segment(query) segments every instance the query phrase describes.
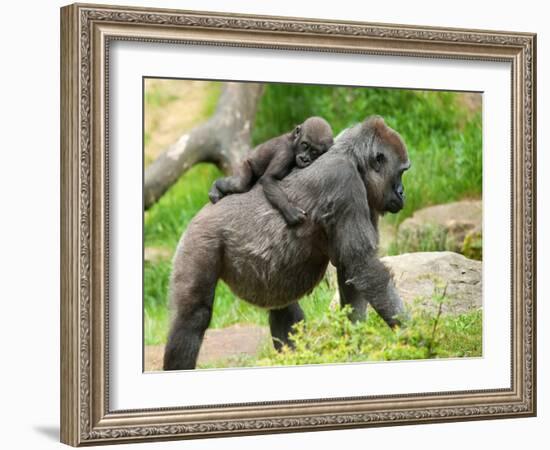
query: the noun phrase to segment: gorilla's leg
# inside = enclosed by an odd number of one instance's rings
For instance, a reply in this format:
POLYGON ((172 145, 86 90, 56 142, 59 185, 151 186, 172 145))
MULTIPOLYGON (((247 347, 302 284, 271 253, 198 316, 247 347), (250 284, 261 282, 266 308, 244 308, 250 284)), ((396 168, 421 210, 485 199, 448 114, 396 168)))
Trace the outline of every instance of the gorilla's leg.
POLYGON ((348 318, 353 322, 366 319, 367 315, 367 308, 368 304, 364 297, 355 287, 352 283, 346 280, 342 270, 337 268, 337 275, 341 306, 349 305, 353 308, 348 318))
POLYGON ((214 295, 217 279, 217 274, 213 274, 211 270, 204 270, 199 266, 192 271, 184 269, 192 268, 191 263, 182 270, 186 273, 176 273, 175 277, 182 278, 173 280, 172 287, 173 302, 178 306, 172 325, 164 355, 164 370, 175 370, 194 369, 203 338, 211 319, 214 295))
POLYGON ((304 320, 304 314, 298 303, 293 303, 284 308, 271 310, 269 312, 269 318, 270 328, 274 346, 276 350, 280 351, 285 344, 293 348, 293 343, 288 339, 292 331, 292 326, 300 321, 304 320))
POLYGON ((209 193, 209 197, 212 203, 215 203, 225 196, 234 193, 240 193, 247 192, 253 184, 254 178, 254 174, 252 168, 246 160, 240 164, 236 170, 234 175, 216 180, 213 185, 209 193))

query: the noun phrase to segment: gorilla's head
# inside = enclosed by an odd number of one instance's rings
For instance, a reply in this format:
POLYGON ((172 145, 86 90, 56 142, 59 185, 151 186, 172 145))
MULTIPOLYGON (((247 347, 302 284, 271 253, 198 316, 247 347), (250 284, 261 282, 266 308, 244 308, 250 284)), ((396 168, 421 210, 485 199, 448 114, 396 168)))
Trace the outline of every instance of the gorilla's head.
POLYGON ((362 160, 359 168, 366 182, 369 206, 382 215, 386 212, 397 213, 404 207, 405 197, 405 192, 402 180, 403 173, 410 168, 410 163, 405 145, 400 135, 385 124, 384 119, 376 115, 366 119, 361 125, 360 135, 363 142, 362 150, 363 150, 362 160))
POLYGON ((331 127, 326 120, 320 117, 309 117, 303 124, 296 127, 293 133, 295 157, 295 162, 297 167, 302 168, 309 166, 312 162, 329 149, 332 145, 334 141, 331 127))

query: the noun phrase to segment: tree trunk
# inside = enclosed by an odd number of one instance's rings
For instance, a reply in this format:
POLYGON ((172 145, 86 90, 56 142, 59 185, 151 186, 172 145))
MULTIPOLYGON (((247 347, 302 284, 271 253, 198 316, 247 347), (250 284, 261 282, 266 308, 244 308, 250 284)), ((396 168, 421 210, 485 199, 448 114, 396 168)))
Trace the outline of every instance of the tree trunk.
POLYGON ((225 83, 216 111, 212 117, 205 123, 184 134, 155 160, 145 171, 144 182, 144 205, 146 210, 152 206, 182 174, 194 165, 201 162, 210 162, 216 164, 224 173, 228 174, 232 172, 243 156, 251 147, 250 136, 256 112, 258 102, 263 90, 263 85, 254 83, 225 83))

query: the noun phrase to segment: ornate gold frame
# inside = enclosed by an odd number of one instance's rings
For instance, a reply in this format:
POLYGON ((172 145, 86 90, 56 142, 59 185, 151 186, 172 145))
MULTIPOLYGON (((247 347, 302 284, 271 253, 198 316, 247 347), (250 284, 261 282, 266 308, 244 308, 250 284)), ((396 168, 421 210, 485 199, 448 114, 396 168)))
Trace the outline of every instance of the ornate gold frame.
POLYGON ((222 436, 511 417, 532 416, 536 413, 535 318, 536 278, 536 201, 535 130, 536 38, 534 34, 303 19, 75 4, 61 9, 61 422, 61 441, 71 445, 101 444, 134 441, 222 436), (317 51, 505 61, 512 66, 512 320, 512 384, 509 389, 301 401, 155 410, 110 411, 108 397, 108 304, 106 293, 108 282, 107 257, 108 155, 107 65, 111 40, 130 40, 317 51))

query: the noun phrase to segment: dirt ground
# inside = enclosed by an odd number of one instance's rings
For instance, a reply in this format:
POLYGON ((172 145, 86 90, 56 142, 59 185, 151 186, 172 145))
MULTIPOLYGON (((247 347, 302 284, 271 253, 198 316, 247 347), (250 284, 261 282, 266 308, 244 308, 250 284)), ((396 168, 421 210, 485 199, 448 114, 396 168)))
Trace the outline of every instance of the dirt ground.
MULTIPOLYGON (((244 356, 255 356, 261 348, 269 342, 270 335, 268 327, 242 324, 238 324, 230 327, 219 329, 207 329, 205 336, 199 355, 198 364, 210 364, 216 361, 228 361, 228 367, 232 359, 238 358, 244 356)), ((144 364, 145 371, 155 371, 162 370, 162 364, 164 349, 164 345, 153 345, 145 347, 144 364)))

